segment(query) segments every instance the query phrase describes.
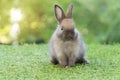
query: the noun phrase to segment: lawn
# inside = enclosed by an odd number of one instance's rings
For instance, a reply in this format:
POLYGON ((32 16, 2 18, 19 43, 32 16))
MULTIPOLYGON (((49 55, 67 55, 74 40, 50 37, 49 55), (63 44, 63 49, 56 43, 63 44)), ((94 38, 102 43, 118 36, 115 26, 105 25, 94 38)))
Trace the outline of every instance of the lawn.
POLYGON ((38 45, 33 44, 31 45, 26 44, 26 45, 15 46, 5 45, 0 45, 0 80, 120 80, 120 44, 112 45, 107 45, 93 44, 87 45, 88 47, 88 53, 86 57, 90 60, 90 64, 81 64, 83 65, 78 64, 73 67, 69 68, 62 68, 58 65, 54 65, 50 64, 49 59, 50 61, 50 57, 48 53, 47 46, 46 44, 38 45))

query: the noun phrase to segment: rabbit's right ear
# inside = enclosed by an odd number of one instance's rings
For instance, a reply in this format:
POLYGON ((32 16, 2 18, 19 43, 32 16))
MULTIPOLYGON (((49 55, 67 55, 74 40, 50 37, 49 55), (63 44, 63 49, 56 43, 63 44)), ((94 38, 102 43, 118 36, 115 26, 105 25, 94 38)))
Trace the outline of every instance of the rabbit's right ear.
POLYGON ((65 15, 63 10, 60 6, 56 5, 54 6, 55 8, 55 15, 58 21, 61 22, 64 17, 65 19, 65 15))

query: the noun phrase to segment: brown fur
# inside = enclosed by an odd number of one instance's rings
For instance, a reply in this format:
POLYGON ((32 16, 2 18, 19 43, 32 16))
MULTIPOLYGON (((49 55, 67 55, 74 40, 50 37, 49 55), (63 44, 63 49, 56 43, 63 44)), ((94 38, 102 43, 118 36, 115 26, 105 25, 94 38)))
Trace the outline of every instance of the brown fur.
POLYGON ((64 14, 63 10, 60 6, 56 5, 55 6, 55 15, 57 19, 59 24, 56 30, 52 36, 49 43, 49 52, 51 56, 52 59, 51 60, 52 63, 55 64, 59 63, 62 67, 70 66, 69 67, 76 65, 74 64, 77 63, 83 63, 88 61, 84 58, 86 52, 86 48, 83 40, 81 35, 75 27, 74 20, 73 22, 72 15, 72 11, 73 5, 70 4, 67 11, 67 15, 64 14))

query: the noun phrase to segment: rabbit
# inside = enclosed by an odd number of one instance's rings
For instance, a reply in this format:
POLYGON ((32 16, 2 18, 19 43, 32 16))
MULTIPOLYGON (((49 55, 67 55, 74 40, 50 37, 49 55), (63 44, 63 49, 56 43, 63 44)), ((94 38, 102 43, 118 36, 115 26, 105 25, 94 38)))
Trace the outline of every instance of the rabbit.
POLYGON ((48 45, 50 56, 51 54, 51 63, 56 64, 60 64, 61 67, 71 67, 75 65, 75 63, 89 63, 87 59, 85 59, 86 49, 86 47, 81 35, 77 29, 75 28, 75 24, 73 19, 72 17, 72 13, 73 5, 71 4, 69 5, 67 10, 67 14, 65 15, 63 10, 59 5, 55 4, 54 7, 55 11, 55 15, 58 22, 58 26, 54 33, 53 34, 49 42, 49 47, 48 45))

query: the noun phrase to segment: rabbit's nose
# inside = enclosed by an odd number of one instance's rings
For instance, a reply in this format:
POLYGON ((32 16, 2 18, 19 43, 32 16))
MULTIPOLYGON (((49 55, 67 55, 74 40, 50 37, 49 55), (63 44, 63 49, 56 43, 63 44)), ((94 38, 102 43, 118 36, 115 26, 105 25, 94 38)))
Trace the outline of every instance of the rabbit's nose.
POLYGON ((74 30, 67 30, 66 32, 65 30, 65 35, 68 36, 73 36, 74 34, 74 30))
POLYGON ((70 29, 66 30, 66 33, 70 34, 74 33, 74 30, 73 29, 71 30, 72 29, 68 30, 70 29))

